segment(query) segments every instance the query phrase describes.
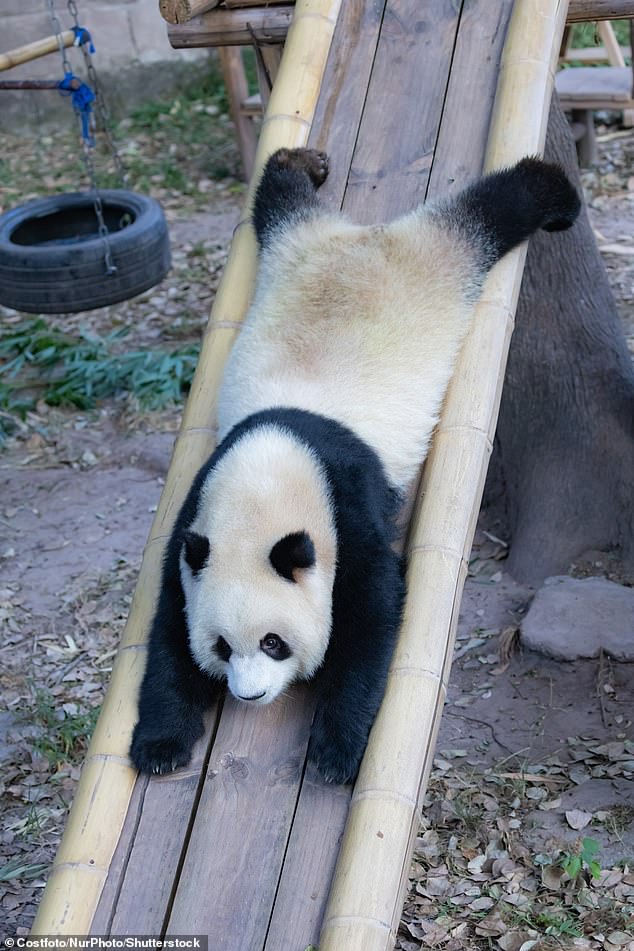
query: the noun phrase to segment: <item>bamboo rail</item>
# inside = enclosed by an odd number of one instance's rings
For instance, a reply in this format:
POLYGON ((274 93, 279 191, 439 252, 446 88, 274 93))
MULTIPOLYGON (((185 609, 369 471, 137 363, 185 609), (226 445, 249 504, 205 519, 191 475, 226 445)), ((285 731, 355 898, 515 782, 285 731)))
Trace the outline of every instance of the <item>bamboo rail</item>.
MULTIPOLYGON (((60 44, 56 34, 0 54, 0 71, 8 70, 22 64, 52 53, 59 50, 60 44)), ((75 41, 75 34, 73 30, 68 30, 61 33, 61 42, 64 48, 72 46, 75 41)))
MULTIPOLYGON (((256 246, 252 229, 247 227, 255 180, 248 191, 244 213, 235 233, 228 260, 214 304, 166 482, 148 540, 129 617, 113 669, 110 685, 88 753, 71 813, 33 927, 33 935, 81 935, 88 932, 127 811, 137 774, 127 758, 130 738, 137 715, 136 698, 144 668, 146 640, 157 597, 163 550, 175 517, 190 486, 192 478, 213 447, 215 432, 215 401, 221 371, 251 298, 256 268, 256 246)), ((291 28, 265 118, 256 155, 256 176, 270 153, 280 147, 297 147, 306 144, 341 0, 298 0, 291 28)))
MULTIPOLYGON (((385 695, 356 784, 319 942, 320 951, 387 951, 393 947, 405 891, 413 843, 417 830, 445 696, 461 595, 495 427, 509 343, 526 250, 523 246, 506 257, 489 276, 449 391, 416 502, 409 538, 408 594, 402 628, 385 695)), ((559 0, 516 0, 504 48, 485 163, 487 171, 542 150, 555 69, 565 22, 566 3, 559 0)))
POLYGON ((596 20, 619 19, 625 19, 634 18, 634 0, 570 0, 567 16, 567 23, 584 22, 596 20))

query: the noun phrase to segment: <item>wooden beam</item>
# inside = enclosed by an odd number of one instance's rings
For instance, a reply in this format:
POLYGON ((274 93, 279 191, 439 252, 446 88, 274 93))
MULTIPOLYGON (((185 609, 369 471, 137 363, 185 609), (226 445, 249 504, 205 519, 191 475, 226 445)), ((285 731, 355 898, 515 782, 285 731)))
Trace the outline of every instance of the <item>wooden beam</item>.
POLYGON ((168 23, 173 24, 185 23, 195 16, 209 11, 219 5, 220 0, 159 0, 159 10, 162 16, 168 23))
POLYGON ((168 38, 173 48, 189 48, 243 45, 253 45, 254 38, 261 43, 283 43, 291 23, 293 14, 293 6, 255 7, 247 9, 218 9, 199 16, 187 22, 168 28, 168 38))
MULTIPOLYGON (((56 34, 0 54, 0 71, 4 71, 15 67, 23 63, 31 61, 59 50, 59 42, 56 34)), ((72 46, 75 41, 75 34, 73 30, 66 30, 61 35, 61 41, 64 48, 72 46)))
POLYGON ((617 19, 625 19, 634 18, 634 0, 570 0, 566 19, 566 23, 585 22, 596 20, 617 19))

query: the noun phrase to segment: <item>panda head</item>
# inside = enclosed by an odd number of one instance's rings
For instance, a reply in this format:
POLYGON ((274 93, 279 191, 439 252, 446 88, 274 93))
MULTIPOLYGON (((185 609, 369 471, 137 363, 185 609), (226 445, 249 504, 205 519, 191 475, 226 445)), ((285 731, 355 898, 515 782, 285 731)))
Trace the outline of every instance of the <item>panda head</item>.
POLYGON ((323 660, 330 636, 336 553, 336 536, 329 487, 322 468, 312 451, 284 430, 268 424, 246 433, 220 459, 202 484, 195 519, 183 534, 180 563, 191 651, 197 664, 212 676, 226 678, 230 692, 239 700, 268 704, 296 680, 311 678, 323 660))

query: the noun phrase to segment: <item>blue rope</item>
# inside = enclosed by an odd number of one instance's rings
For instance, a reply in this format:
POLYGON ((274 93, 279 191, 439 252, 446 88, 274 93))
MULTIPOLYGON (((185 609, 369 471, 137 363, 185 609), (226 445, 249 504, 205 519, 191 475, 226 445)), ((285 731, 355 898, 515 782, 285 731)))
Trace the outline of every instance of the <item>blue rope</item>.
POLYGON ((72 72, 66 72, 63 79, 58 83, 58 89, 62 95, 70 95, 72 104, 75 111, 81 118, 82 136, 85 142, 91 147, 95 146, 95 141, 90 129, 90 122, 92 111, 92 104, 96 97, 90 86, 80 81, 77 88, 72 88, 72 83, 79 80, 72 72))
POLYGON ((72 29, 75 34, 74 46, 81 46, 85 44, 89 44, 89 50, 90 54, 95 54, 95 48, 91 35, 86 28, 77 25, 72 27, 72 29))

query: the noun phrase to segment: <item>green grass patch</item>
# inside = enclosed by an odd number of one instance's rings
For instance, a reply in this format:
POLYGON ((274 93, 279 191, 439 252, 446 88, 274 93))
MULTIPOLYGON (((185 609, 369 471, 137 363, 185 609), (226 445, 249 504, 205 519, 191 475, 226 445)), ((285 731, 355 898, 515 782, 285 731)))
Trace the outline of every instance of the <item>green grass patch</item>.
POLYGON ((0 882, 8 882, 14 880, 20 880, 27 881, 39 877, 46 872, 49 867, 47 863, 34 863, 30 862, 23 856, 16 856, 0 868, 0 882))
POLYGON ((34 749, 47 759, 52 768, 56 768, 65 763, 75 764, 81 762, 85 753, 96 724, 100 707, 81 709, 71 713, 63 709, 47 691, 37 690, 34 706, 29 713, 29 719, 41 729, 41 734, 32 741, 34 749))
POLYGON ((127 330, 116 330, 103 337, 91 334, 71 335, 50 326, 41 318, 36 317, 0 328, 0 435, 3 425, 6 434, 12 414, 21 417, 40 399, 53 406, 73 406, 83 410, 93 408, 100 400, 123 395, 134 395, 143 410, 156 410, 178 402, 189 388, 198 358, 199 344, 189 344, 168 352, 160 350, 128 350, 122 349, 127 330))
MULTIPOLYGON (((575 23, 571 28, 570 41, 569 46, 573 48, 587 48, 602 45, 595 22, 575 23)), ((614 20, 612 25, 617 41, 621 46, 629 46, 630 39, 629 22, 626 20, 614 20)))

